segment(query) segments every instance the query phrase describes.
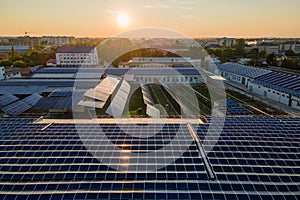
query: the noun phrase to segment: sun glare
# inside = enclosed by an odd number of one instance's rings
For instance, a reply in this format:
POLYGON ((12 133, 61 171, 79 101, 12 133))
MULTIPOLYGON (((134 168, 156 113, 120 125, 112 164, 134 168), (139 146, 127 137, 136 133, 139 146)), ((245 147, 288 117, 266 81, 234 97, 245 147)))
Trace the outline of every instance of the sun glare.
POLYGON ((123 14, 119 14, 118 18, 118 22, 121 27, 124 27, 128 25, 130 21, 129 17, 127 15, 123 14))

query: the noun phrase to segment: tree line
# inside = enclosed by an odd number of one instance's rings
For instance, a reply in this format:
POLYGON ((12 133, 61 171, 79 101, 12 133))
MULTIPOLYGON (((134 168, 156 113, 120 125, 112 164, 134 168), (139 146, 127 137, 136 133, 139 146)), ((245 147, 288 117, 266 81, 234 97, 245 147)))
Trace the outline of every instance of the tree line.
POLYGON ((237 39, 235 44, 233 46, 227 47, 226 44, 222 44, 222 48, 211 48, 207 47, 206 50, 210 55, 214 55, 218 57, 222 63, 232 61, 238 60, 240 58, 247 58, 251 60, 246 64, 253 66, 263 66, 267 64, 267 65, 272 66, 277 66, 292 69, 300 70, 300 53, 297 54, 291 50, 286 51, 283 55, 279 57, 273 53, 268 53, 265 51, 261 51, 260 52, 258 48, 253 48, 250 52, 246 52, 245 49, 245 40, 243 39, 237 39))
POLYGON ((46 49, 42 46, 39 47, 34 49, 35 50, 30 49, 27 53, 22 55, 20 54, 12 48, 12 49, 4 59, 0 60, 0 66, 4 66, 7 67, 12 66, 18 68, 33 67, 31 66, 43 65, 45 66, 48 59, 55 58, 55 56, 56 48, 46 49))

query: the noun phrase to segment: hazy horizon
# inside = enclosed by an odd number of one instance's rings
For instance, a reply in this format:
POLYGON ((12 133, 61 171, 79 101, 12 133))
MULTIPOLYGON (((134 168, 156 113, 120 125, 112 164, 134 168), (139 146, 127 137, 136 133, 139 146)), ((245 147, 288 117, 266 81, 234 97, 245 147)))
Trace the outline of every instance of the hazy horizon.
POLYGON ((174 0, 161 1, 135 0, 128 2, 117 0, 113 1, 93 0, 61 0, 43 1, 29 0, 25 1, 9 0, 2 0, 0 4, 3 9, 0 14, 1 19, 0 26, 1 26, 0 35, 9 37, 24 36, 27 30, 30 36, 64 36, 87 37, 101 38, 110 37, 122 32, 145 27, 151 27, 171 29, 193 38, 214 38, 225 37, 248 38, 300 38, 300 21, 299 23, 300 14, 298 11, 300 4, 300 0, 289 0, 285 1, 275 0, 267 0, 263 1, 255 0, 242 1, 238 0, 228 0, 224 1, 216 0, 188 0, 186 1, 174 0))

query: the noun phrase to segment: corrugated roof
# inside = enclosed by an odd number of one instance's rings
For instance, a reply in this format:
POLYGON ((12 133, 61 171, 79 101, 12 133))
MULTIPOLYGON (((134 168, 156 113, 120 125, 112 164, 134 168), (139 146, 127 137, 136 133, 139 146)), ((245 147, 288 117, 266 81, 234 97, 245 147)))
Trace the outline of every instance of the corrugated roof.
POLYGON ((44 73, 48 74, 52 74, 77 73, 75 77, 83 77, 88 75, 89 74, 97 74, 96 77, 99 78, 101 74, 106 73, 104 74, 113 75, 124 75, 125 73, 129 74, 144 75, 175 75, 179 74, 186 75, 199 75, 201 71, 202 70, 194 67, 184 67, 180 68, 180 67, 173 68, 169 67, 159 68, 79 68, 60 68, 54 67, 52 68, 43 68, 38 70, 35 74, 40 74, 44 73))
POLYGON ((300 97, 300 77, 296 75, 293 75, 276 72, 272 72, 272 73, 267 74, 259 77, 254 80, 253 81, 253 82, 264 86, 278 91, 293 95, 299 97, 300 97))
POLYGON ((89 53, 96 47, 92 46, 61 46, 57 47, 57 53, 89 53))
POLYGON ((232 73, 243 76, 251 78, 255 78, 268 73, 272 72, 272 71, 265 69, 263 69, 255 67, 250 67, 248 66, 235 63, 232 63, 228 62, 217 66, 219 69, 220 70, 232 73))

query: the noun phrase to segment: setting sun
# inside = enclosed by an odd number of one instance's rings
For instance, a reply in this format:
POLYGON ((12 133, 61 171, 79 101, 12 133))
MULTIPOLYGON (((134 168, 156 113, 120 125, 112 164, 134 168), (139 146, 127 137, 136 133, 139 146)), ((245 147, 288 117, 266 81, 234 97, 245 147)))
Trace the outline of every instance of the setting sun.
POLYGON ((123 14, 119 14, 118 18, 118 22, 121 27, 124 27, 128 25, 130 21, 129 17, 127 15, 123 14))

